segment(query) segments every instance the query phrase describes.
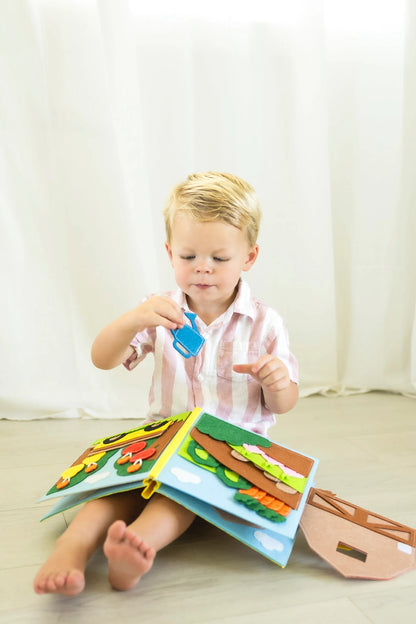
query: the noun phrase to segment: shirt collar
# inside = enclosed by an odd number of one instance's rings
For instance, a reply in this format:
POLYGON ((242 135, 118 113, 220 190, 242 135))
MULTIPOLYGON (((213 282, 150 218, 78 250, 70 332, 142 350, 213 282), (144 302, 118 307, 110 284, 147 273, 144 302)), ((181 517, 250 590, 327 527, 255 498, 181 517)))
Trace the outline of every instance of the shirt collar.
MULTIPOLYGON (((255 308, 251 293, 250 287, 246 281, 241 278, 239 279, 237 294, 232 304, 224 314, 231 317, 232 313, 237 313, 241 315, 248 316, 254 319, 255 317, 255 308)), ((189 311, 189 307, 184 292, 178 289, 173 293, 172 299, 186 311, 189 311)))
POLYGON ((233 311, 242 315, 248 316, 254 319, 256 311, 255 312, 255 307, 251 293, 250 287, 246 281, 240 278, 237 295, 233 303, 234 310, 233 311))

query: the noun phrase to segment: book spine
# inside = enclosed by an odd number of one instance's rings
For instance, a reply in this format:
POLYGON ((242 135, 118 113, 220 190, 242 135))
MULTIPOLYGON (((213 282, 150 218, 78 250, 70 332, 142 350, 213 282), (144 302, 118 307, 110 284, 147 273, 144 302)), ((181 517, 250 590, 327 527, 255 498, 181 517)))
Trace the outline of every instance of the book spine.
POLYGON ((185 423, 181 428, 156 462, 147 478, 143 480, 143 484, 144 488, 142 492, 142 497, 148 500, 159 487, 160 483, 157 479, 163 469, 185 439, 201 412, 201 408, 195 408, 188 417, 185 423))

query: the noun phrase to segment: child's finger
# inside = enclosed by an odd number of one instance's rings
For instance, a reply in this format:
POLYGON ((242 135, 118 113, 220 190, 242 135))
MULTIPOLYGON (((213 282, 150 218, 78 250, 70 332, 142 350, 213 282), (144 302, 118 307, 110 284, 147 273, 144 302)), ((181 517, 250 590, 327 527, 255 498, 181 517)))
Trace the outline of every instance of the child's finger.
POLYGON ((276 359, 275 357, 267 353, 265 353, 255 362, 251 365, 251 369, 253 374, 257 374, 269 363, 276 359))
POLYGON ((236 364, 233 366, 233 370, 238 373, 249 374, 255 377, 259 372, 267 363, 274 358, 269 354, 264 354, 255 362, 244 364, 236 364))
POLYGON ((171 324, 173 324, 177 327, 182 327, 184 324, 184 313, 181 307, 175 302, 171 299, 167 297, 160 297, 155 300, 155 312, 162 318, 166 320, 171 324))
POLYGON ((252 374, 252 364, 236 364, 234 365, 233 366, 233 370, 238 373, 245 374, 252 374))

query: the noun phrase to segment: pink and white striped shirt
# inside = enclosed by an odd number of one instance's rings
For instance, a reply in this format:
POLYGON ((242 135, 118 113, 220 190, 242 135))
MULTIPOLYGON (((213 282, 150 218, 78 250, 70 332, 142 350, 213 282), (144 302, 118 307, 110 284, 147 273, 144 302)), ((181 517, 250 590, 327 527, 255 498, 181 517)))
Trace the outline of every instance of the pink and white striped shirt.
MULTIPOLYGON (((252 296, 247 282, 240 280, 237 296, 229 308, 208 327, 200 319, 196 318, 197 327, 205 339, 205 344, 196 357, 185 358, 174 349, 172 332, 163 327, 152 328, 138 333, 131 343, 136 352, 123 364, 131 371, 151 351, 154 355, 154 370, 149 396, 150 409, 147 420, 152 421, 190 410, 197 406, 205 411, 265 436, 269 427, 274 424, 274 416, 264 405, 261 387, 250 375, 235 373, 232 369, 233 364, 252 363, 266 352, 275 355, 287 366, 291 380, 298 383, 298 363, 290 351, 288 335, 283 319, 277 312, 252 296)), ((178 289, 175 293, 166 293, 185 310, 189 310, 184 293, 178 289)))

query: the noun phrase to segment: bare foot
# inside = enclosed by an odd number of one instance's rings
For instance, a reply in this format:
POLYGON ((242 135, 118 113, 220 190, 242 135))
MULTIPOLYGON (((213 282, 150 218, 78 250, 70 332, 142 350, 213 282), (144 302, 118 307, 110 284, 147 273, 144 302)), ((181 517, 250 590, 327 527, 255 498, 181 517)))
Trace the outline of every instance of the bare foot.
POLYGON ((104 552, 107 557, 109 566, 109 581, 113 588, 120 590, 126 590, 130 589, 136 585, 140 579, 142 575, 148 572, 152 566, 156 552, 154 548, 149 547, 134 531, 128 529, 123 521, 119 520, 111 525, 108 531, 107 538, 104 544, 104 552))
POLYGON ((73 548, 68 548, 65 544, 58 542, 55 546, 54 550, 43 566, 39 570, 34 580, 33 588, 37 594, 52 593, 57 593, 68 596, 73 596, 78 594, 83 591, 85 584, 85 579, 84 575, 85 563, 84 558, 78 554, 73 548))

